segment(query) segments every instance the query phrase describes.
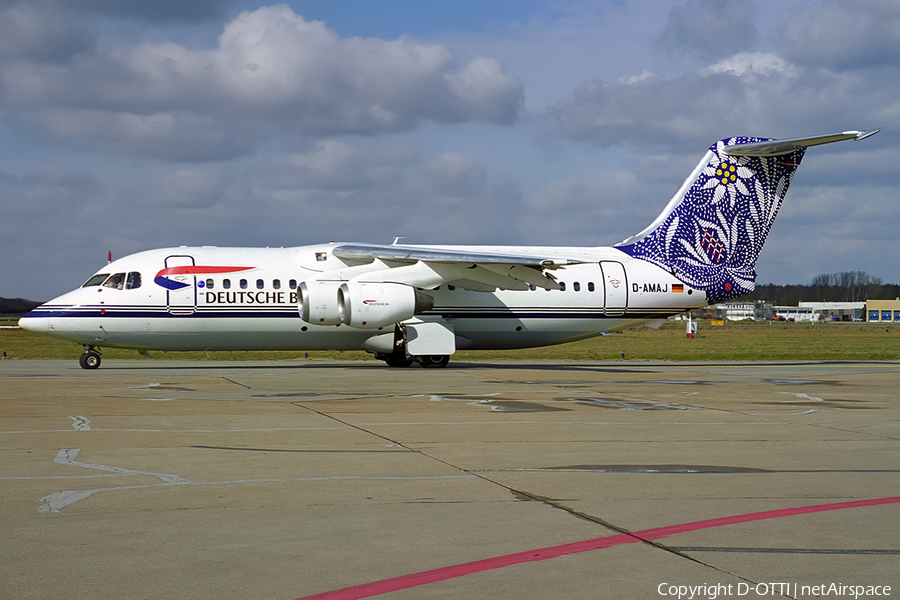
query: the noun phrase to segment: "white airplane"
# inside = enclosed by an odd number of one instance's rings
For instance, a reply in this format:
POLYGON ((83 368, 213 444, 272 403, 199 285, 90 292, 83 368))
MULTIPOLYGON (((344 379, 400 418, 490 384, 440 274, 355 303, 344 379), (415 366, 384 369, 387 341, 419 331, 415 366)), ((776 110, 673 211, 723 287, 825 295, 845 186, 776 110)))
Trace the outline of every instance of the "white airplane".
POLYGON ((111 262, 79 288, 38 307, 19 321, 23 329, 84 344, 80 365, 87 370, 100 366, 100 347, 153 350, 367 350, 391 366, 443 367, 457 349, 510 349, 562 344, 644 324, 658 325, 669 316, 747 294, 755 288, 755 262, 806 147, 873 136, 878 130, 868 133, 859 131, 784 140, 736 137, 714 143, 659 216, 642 231, 611 247, 473 246, 425 246, 336 243, 279 249, 184 247, 148 250, 111 262))

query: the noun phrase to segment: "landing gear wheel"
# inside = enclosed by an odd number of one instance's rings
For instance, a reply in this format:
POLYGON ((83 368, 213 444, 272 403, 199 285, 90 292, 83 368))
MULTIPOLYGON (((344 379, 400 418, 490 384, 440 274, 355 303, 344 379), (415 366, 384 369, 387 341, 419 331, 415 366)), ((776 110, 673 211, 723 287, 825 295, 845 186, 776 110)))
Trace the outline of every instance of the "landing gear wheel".
POLYGON ((406 357, 405 353, 400 353, 396 352, 394 353, 385 355, 384 360, 389 367, 395 367, 400 368, 409 367, 413 361, 406 357))
POLYGON ((419 356, 414 359, 424 368, 443 368, 449 363, 450 355, 427 355, 425 356, 419 356))
POLYGON ((99 354, 92 351, 88 351, 81 355, 79 359, 80 366, 84 369, 96 369, 100 366, 101 362, 101 358, 99 354))

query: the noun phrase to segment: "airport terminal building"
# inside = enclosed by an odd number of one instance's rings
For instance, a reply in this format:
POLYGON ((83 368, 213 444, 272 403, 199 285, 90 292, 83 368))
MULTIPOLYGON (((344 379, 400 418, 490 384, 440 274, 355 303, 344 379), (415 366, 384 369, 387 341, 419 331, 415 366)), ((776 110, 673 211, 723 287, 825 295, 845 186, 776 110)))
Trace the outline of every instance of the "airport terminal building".
POLYGON ((771 320, 773 316, 773 307, 770 302, 762 301, 738 301, 712 305, 708 308, 715 310, 714 318, 718 319, 735 321, 748 320, 771 320))
POLYGON ((900 323, 900 299, 895 300, 869 300, 866 304, 866 320, 869 322, 876 322, 885 323, 889 322, 896 323, 900 323))
POLYGON ((900 299, 896 300, 869 300, 865 302, 800 302, 798 306, 773 306, 770 302, 760 301, 730 302, 709 306, 715 313, 708 316, 718 319, 733 321, 750 320, 773 320, 803 322, 817 322, 862 321, 884 323, 900 323, 900 299))
POLYGON ((819 320, 827 322, 832 321, 861 321, 865 320, 865 302, 800 302, 799 308, 811 309, 816 314, 820 316, 819 320))

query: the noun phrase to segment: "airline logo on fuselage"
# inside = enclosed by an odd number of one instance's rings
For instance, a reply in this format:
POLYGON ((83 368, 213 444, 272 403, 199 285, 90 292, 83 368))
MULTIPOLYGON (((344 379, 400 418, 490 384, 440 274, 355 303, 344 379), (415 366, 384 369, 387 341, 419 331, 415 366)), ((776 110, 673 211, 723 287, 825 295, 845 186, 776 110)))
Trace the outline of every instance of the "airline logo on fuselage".
POLYGON ((164 268, 155 275, 154 282, 158 285, 169 290, 177 290, 187 287, 192 284, 187 282, 188 276, 233 273, 254 269, 256 267, 212 266, 189 265, 164 268))

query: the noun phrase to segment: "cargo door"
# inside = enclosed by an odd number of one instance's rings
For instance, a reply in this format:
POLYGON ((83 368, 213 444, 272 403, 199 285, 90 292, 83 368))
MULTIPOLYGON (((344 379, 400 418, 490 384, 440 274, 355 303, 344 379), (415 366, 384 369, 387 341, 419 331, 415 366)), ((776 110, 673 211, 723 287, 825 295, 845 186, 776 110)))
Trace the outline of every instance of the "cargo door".
POLYGON ((603 274, 603 278, 605 298, 605 314, 609 316, 616 316, 624 314, 627 304, 627 296, 628 290, 626 273, 622 263, 613 261, 601 261, 600 264, 603 274))
POLYGON ((167 288, 167 307, 170 314, 177 315, 193 314, 196 309, 196 277, 194 273, 195 262, 192 256, 181 255, 183 256, 170 256, 165 259, 165 273, 163 285, 167 288))

